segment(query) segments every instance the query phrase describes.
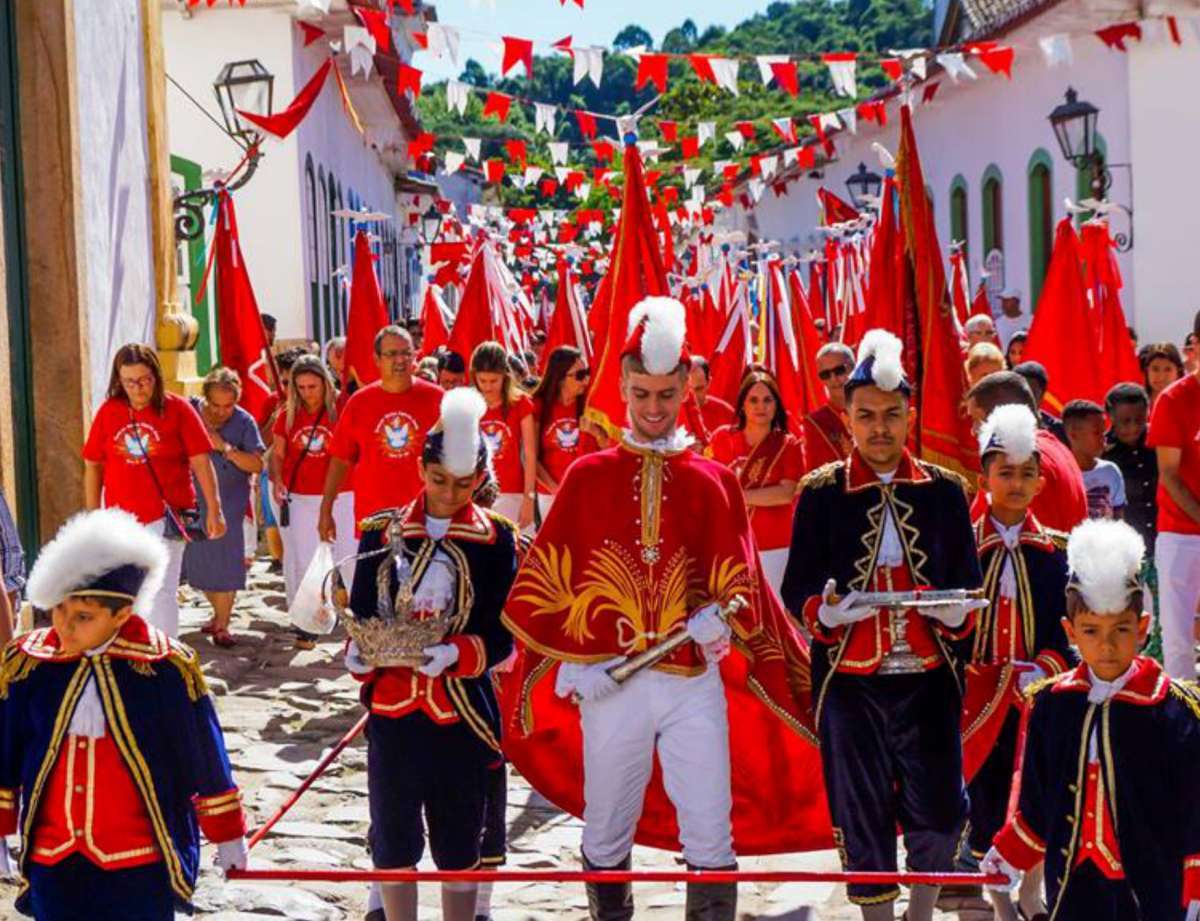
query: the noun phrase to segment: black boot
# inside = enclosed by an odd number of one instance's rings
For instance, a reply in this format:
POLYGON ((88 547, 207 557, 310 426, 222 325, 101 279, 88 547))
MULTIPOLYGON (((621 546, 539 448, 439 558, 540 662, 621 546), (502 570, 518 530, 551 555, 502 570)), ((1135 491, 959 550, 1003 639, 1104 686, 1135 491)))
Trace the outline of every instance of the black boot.
MULTIPOLYGON (((737 883, 695 883, 689 882, 686 888, 685 921, 735 921, 737 900, 737 883)), ((728 870, 736 870, 738 865, 734 864, 729 866, 716 868, 706 868, 688 867, 693 870, 705 869, 728 870)))
MULTIPOLYGON (((631 883, 594 883, 590 882, 585 884, 591 921, 632 921, 634 909, 631 883)), ((584 870, 629 870, 631 866, 631 857, 627 857, 617 865, 612 867, 601 867, 593 865, 584 854, 582 858, 584 870)))

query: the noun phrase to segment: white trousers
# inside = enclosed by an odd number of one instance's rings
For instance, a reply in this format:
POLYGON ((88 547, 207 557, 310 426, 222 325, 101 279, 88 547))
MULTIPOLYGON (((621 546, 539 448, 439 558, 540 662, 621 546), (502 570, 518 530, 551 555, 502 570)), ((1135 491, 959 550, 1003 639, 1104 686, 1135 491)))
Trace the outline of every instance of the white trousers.
MULTIPOLYGON (((178 636, 179 628, 179 615, 178 594, 185 544, 183 540, 164 540, 168 553, 168 563, 162 586, 154 597, 148 619, 149 623, 173 638, 178 636)), ((145 525, 150 532, 160 537, 163 535, 166 519, 162 518, 145 525)))
MULTIPOLYGON (((319 545, 318 522, 322 497, 318 495, 292 495, 289 508, 290 526, 280 528, 284 551, 282 564, 287 602, 290 609, 296 592, 319 545)), ((352 492, 338 493, 333 506, 333 513, 337 536, 334 545, 334 560, 339 561, 355 553, 357 548, 352 492)), ((352 582, 354 563, 342 567, 341 572, 348 590, 352 582)), ((271 499, 277 521, 279 516, 277 504, 271 499)))
POLYGON ((779 548, 781 549, 759 550, 759 556, 766 582, 779 594, 790 553, 790 548, 779 548))
POLYGON ((1161 531, 1156 538, 1155 558, 1159 590, 1159 609, 1165 670, 1173 678, 1192 680, 1196 679, 1194 624, 1200 599, 1200 536, 1161 531))
POLYGON ((722 868, 734 864, 731 819, 732 800, 726 699, 719 670, 714 665, 700 677, 688 678, 655 671, 641 672, 608 698, 580 705, 584 743, 584 813, 583 852, 589 862, 598 867, 613 867, 629 856, 657 750, 667 794, 676 810, 684 858, 691 867, 722 868))

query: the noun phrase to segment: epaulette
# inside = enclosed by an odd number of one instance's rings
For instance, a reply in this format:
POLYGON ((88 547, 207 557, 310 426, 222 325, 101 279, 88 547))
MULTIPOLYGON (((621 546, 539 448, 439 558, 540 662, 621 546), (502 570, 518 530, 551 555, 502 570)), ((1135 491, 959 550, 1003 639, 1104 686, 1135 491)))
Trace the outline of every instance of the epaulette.
POLYGON ((1027 701, 1032 703, 1035 697, 1040 693, 1053 685, 1061 675, 1052 675, 1034 681, 1029 684, 1021 694, 1027 701))
POLYGON ((816 468, 808 473, 801 479, 797 494, 805 489, 828 487, 836 482, 837 471, 846 465, 844 461, 833 461, 816 468))
POLYGON ((389 508, 374 513, 359 520, 358 527, 360 532, 385 530, 388 526, 396 514, 400 512, 400 508, 389 508))
POLYGON ((1169 693, 1187 706, 1195 717, 1200 721, 1200 685, 1195 681, 1190 681, 1171 679, 1169 685, 1169 693))
POLYGON ((174 639, 170 639, 170 651, 167 657, 167 661, 177 668, 187 688, 189 698, 193 703, 208 695, 209 691, 200 664, 199 656, 193 648, 174 639))
POLYGON ((515 538, 521 532, 516 522, 492 509, 488 508, 483 510, 487 516, 492 519, 495 524, 512 532, 515 538))
POLYGON ((8 690, 11 684, 25 679, 38 664, 39 660, 27 654, 21 647, 20 638, 10 641, 4 649, 0 663, 0 699, 6 699, 8 695, 8 690))
POLYGON ((1043 530, 1047 536, 1058 550, 1065 551, 1069 538, 1069 534, 1065 532, 1043 526, 1043 530))
POLYGON ((919 460, 915 460, 916 465, 917 464, 934 478, 947 480, 952 482, 959 486, 965 494, 970 492, 969 485, 967 479, 960 474, 943 466, 927 461, 919 460))

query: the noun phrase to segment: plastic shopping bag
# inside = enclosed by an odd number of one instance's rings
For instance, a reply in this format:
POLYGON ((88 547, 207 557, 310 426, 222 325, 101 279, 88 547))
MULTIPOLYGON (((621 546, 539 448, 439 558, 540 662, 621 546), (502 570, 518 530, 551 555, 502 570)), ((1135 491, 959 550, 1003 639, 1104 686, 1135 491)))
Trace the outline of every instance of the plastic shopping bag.
MULTIPOLYGON (((299 629, 312 634, 326 635, 332 632, 336 623, 336 615, 331 602, 322 598, 322 590, 326 583, 326 578, 334 566, 332 542, 321 542, 313 556, 300 583, 289 611, 289 617, 292 624, 299 629)), ((329 590, 332 591, 332 578, 329 583, 329 590)))

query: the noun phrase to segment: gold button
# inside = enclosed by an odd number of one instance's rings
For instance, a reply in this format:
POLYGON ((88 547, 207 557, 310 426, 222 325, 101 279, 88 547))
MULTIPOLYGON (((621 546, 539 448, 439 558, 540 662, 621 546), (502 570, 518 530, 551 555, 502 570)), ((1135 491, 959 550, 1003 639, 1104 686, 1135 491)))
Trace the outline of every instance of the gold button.
POLYGON ((1088 842, 1085 846, 1089 850, 1093 848, 1093 846, 1092 842, 1088 842))
POLYGON ((1090 811, 1087 813, 1087 817, 1090 819, 1094 818, 1094 813, 1090 811))
POLYGON ((80 794, 84 792, 84 787, 81 785, 76 785, 74 788, 74 792, 80 794))
POLYGON ((78 830, 74 832, 74 836, 77 838, 81 838, 83 836, 83 832, 80 830, 78 830))
POLYGON ((87 741, 79 741, 77 746, 79 750, 83 750, 87 748, 87 741))

